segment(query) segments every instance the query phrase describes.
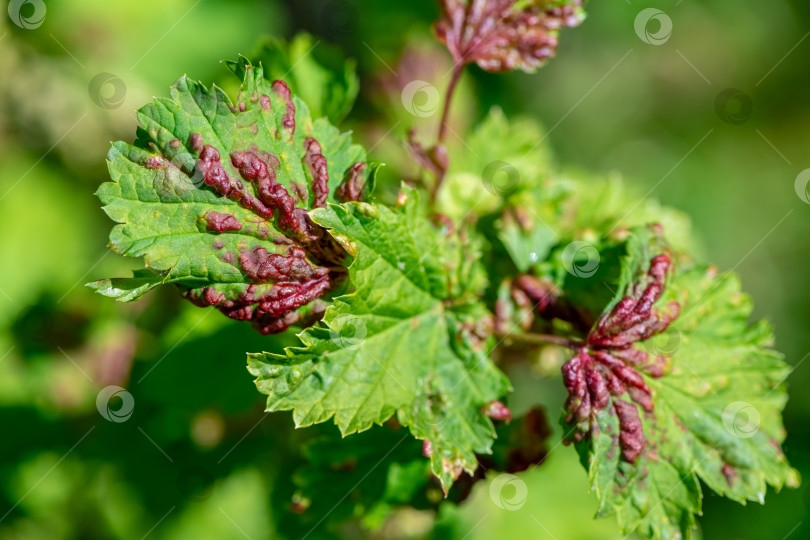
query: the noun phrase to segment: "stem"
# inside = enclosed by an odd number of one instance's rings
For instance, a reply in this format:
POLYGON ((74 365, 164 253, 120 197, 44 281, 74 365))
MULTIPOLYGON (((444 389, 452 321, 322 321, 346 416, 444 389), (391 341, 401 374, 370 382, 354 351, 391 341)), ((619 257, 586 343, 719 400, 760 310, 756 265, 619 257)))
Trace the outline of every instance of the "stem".
POLYGON ((576 350, 584 346, 584 342, 579 341, 565 337, 545 334, 527 333, 519 333, 515 334, 505 333, 500 333, 495 336, 504 339, 510 339, 514 341, 535 345, 550 344, 554 344, 576 350))
POLYGON ((464 68, 464 63, 458 63, 453 67, 451 78, 446 93, 442 115, 437 138, 437 143, 441 144, 445 138, 447 121, 451 103, 456 87, 464 68))
MULTIPOLYGON (((451 78, 447 88, 440 122, 437 137, 437 141, 436 146, 441 145, 445 137, 448 117, 451 103, 456 87, 464 68, 464 63, 456 63, 453 68, 451 78)), ((431 204, 435 206, 435 201, 439 190, 445 175, 445 171, 440 171, 436 176, 436 180, 431 190, 430 195, 431 204)))

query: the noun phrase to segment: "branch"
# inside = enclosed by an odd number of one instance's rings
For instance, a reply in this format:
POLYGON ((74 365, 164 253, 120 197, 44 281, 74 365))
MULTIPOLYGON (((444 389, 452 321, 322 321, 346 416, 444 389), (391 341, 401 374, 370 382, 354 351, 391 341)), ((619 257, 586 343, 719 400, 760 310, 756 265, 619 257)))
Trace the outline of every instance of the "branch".
POLYGON ((503 340, 509 339, 513 341, 529 344, 536 345, 554 344, 576 350, 585 345, 584 342, 565 337, 545 334, 527 333, 512 333, 505 332, 501 333, 495 333, 495 336, 503 340))
POLYGON ((442 114, 437 137, 437 144, 443 143, 446 133, 447 120, 452 100, 456 87, 464 68, 464 63, 456 63, 453 68, 451 78, 446 92, 442 114))

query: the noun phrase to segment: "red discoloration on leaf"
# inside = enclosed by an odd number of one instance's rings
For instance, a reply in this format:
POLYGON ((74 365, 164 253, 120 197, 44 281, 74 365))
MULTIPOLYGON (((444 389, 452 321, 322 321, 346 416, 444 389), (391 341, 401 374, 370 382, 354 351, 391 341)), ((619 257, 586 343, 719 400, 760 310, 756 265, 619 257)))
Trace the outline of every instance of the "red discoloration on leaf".
POLYGON ((514 279, 514 287, 518 290, 522 291, 532 302, 535 311, 540 315, 552 304, 559 294, 559 292, 554 285, 550 281, 527 274, 523 274, 514 279))
POLYGON ((197 305, 209 306, 210 305, 216 305, 224 301, 225 297, 224 293, 216 291, 216 289, 212 287, 206 287, 200 290, 199 295, 193 298, 191 301, 197 305))
POLYGON ((151 156, 146 160, 145 165, 147 168, 152 169, 165 168, 169 166, 169 162, 163 156, 157 155, 153 155, 155 156, 151 156))
POLYGON ((495 420, 504 421, 508 424, 511 420, 511 411, 500 401, 495 400, 488 403, 483 410, 484 414, 495 420))
POLYGON ((265 334, 283 331, 302 317, 295 310, 320 297, 331 286, 328 276, 324 276, 300 282, 284 282, 274 284, 258 295, 256 285, 251 285, 235 299, 228 299, 224 293, 218 292, 212 287, 186 291, 185 296, 194 304, 202 307, 213 306, 232 319, 241 320, 250 320, 260 332, 265 334))
POLYGON ((622 400, 614 400, 614 406, 619 422, 619 443, 622 453, 623 460, 634 464, 646 446, 646 440, 643 431, 642 423, 635 405, 622 400))
POLYGON ((201 172, 204 176, 205 184, 211 187, 220 197, 228 197, 234 188, 241 193, 242 187, 241 182, 230 177, 225 170, 221 162, 221 157, 219 151, 214 147, 210 145, 204 145, 200 154, 200 158, 197 163, 197 170, 201 172))
POLYGON ((484 70, 495 72, 509 71, 518 68, 528 71, 535 69, 554 55, 558 44, 557 33, 560 28, 577 26, 581 21, 579 10, 582 0, 572 0, 564 5, 555 7, 547 7, 541 2, 519 2, 515 0, 441 0, 442 16, 436 27, 437 36, 449 49, 456 64, 476 63, 484 70))
MULTIPOLYGON (((312 222, 307 214, 312 208, 325 207, 329 194, 327 156, 358 155, 345 133, 318 130, 305 110, 298 113, 306 121, 299 127, 307 132, 295 139, 296 105, 289 88, 282 80, 268 85, 260 69, 240 60, 245 76, 241 90, 229 111, 219 109, 226 97, 219 90, 181 79, 173 89, 174 120, 167 125, 151 108, 143 114, 153 122, 139 128, 148 140, 143 148, 115 146, 114 159, 126 158, 139 164, 141 177, 151 169, 171 169, 148 175, 161 182, 154 189, 178 199, 157 201, 176 204, 147 210, 158 219, 159 245, 189 251, 175 256, 187 258, 187 264, 174 264, 161 252, 161 269, 191 302, 203 306, 213 306, 233 319, 250 320, 263 333, 280 331, 295 323, 310 324, 322 317, 325 307, 322 301, 298 313, 298 309, 320 298, 334 284, 347 280, 347 253, 328 231, 312 222), (177 216, 192 218, 201 237, 190 240, 182 236, 193 231, 174 231, 177 216), (208 123, 213 131, 192 132, 193 127, 208 123), (169 189, 182 172, 186 176, 174 191, 169 189), (259 137, 263 125, 269 126, 268 138, 259 137), (158 136, 158 124, 169 136, 158 136), (240 232, 240 236, 223 234, 240 232)), ((132 176, 122 177, 111 168, 115 181, 126 188, 105 185, 104 199, 122 199, 121 192, 132 187, 132 176)), ((343 175, 352 161, 342 161, 334 174, 343 175)), ((135 204, 151 201, 126 199, 130 213, 135 204)), ((141 225, 143 235, 154 233, 141 225)), ((153 247, 145 255, 154 257, 153 247)))
MULTIPOLYGON (((454 459, 442 458, 442 467, 443 471, 449 474, 454 481, 457 480, 464 471, 464 462, 460 459, 454 459)), ((443 485, 442 487, 445 492, 445 496, 447 493, 447 488, 443 485)))
POLYGON ((329 193, 327 163, 322 151, 320 144, 312 137, 307 137, 304 142, 305 154, 303 160, 306 171, 311 179, 311 183, 313 196, 313 207, 324 207, 329 193))
POLYGON ((192 133, 189 137, 189 146, 195 153, 200 154, 203 149, 203 139, 201 133, 192 133))
POLYGON ((338 187, 335 194, 337 199, 342 202, 353 201, 360 201, 364 199, 364 194, 363 190, 365 181, 363 173, 367 165, 363 162, 356 162, 347 171, 341 183, 338 187))
POLYGON ((280 98, 284 101, 285 107, 285 111, 282 120, 282 127, 290 131, 290 137, 294 133, 295 127, 295 107, 292 101, 290 91, 285 82, 280 80, 277 80, 272 83, 272 91, 280 98))
POLYGON ((254 183, 259 199, 263 204, 277 212, 277 224, 280 230, 301 241, 313 241, 317 239, 313 234, 311 225, 308 220, 306 210, 300 208, 296 208, 295 201, 284 187, 276 181, 276 173, 274 167, 268 167, 268 163, 252 151, 233 151, 231 155, 231 163, 237 168, 244 179, 254 183))
POLYGON ((211 145, 204 144, 200 134, 195 133, 191 135, 190 142, 194 148, 201 147, 200 158, 197 162, 196 168, 203 176, 205 184, 211 187, 217 195, 228 198, 237 202, 243 207, 267 219, 272 218, 273 212, 259 200, 244 191, 244 187, 241 181, 230 176, 222 165, 219 151, 211 145))
POLYGON ((553 283, 545 279, 528 274, 520 274, 512 280, 506 280, 501 287, 508 288, 508 296, 499 296, 495 306, 495 328, 498 333, 510 333, 515 330, 516 326, 524 330, 530 330, 535 320, 535 315, 544 316, 549 315, 549 309, 555 305, 560 293, 553 283))
POLYGON ((271 109, 271 101, 269 96, 265 94, 262 94, 259 98, 259 103, 263 110, 269 112, 271 109))
POLYGON ((219 233, 240 231, 242 229, 242 225, 233 215, 225 213, 220 213, 212 210, 207 212, 204 217, 206 221, 206 231, 219 233))
MULTIPOLYGON (((230 264, 238 265, 251 284, 234 299, 211 287, 187 291, 185 296, 199 306, 214 306, 231 319, 250 320, 261 333, 279 333, 302 319, 296 310, 322 296, 331 284, 328 269, 312 265, 307 259, 307 252, 299 247, 291 246, 287 256, 271 253, 262 247, 240 250, 237 257, 233 252, 223 253, 222 260, 230 264), (271 284, 259 295, 255 286, 260 284, 271 284)), ((257 150, 230 152, 230 160, 243 179, 254 184, 256 196, 250 194, 240 179, 230 176, 223 165, 219 151, 211 145, 206 145, 199 134, 191 134, 190 145, 199 151, 198 169, 203 175, 205 182, 217 195, 231 199, 258 215, 262 224, 267 225, 265 220, 275 217, 278 228, 291 238, 275 238, 277 244, 293 244, 299 241, 308 246, 317 258, 332 254, 335 260, 342 260, 343 256, 334 252, 334 246, 319 246, 314 243, 324 236, 314 230, 303 208, 297 208, 294 200, 276 178, 276 170, 281 166, 278 158, 270 153, 257 150)), ((313 139, 308 139, 305 162, 319 178, 313 180, 313 190, 317 200, 326 201, 326 161, 320 153, 320 145, 313 139)), ((207 231, 219 233, 242 230, 242 225, 233 215, 210 211, 205 216, 207 231)))
POLYGON ((736 470, 732 466, 727 463, 725 463, 722 467, 721 471, 725 478, 729 486, 733 486, 734 482, 738 476, 736 470))
MULTIPOLYGON (((680 306, 672 301, 663 310, 652 308, 664 291, 666 278, 671 268, 670 255, 662 254, 651 259, 648 271, 628 289, 628 294, 600 318, 575 356, 562 366, 564 382, 569 394, 566 404, 566 422, 579 426, 572 439, 578 441, 589 435, 593 428, 597 412, 608 407, 611 396, 617 398, 626 394, 646 412, 652 412, 654 407, 650 389, 640 371, 653 377, 662 377, 666 372, 669 360, 660 355, 650 358, 650 354, 634 345, 664 331, 679 316, 680 306)), ((637 427, 632 417, 639 418, 634 404, 614 399, 614 406, 619 416, 621 433, 619 437, 623 458, 633 462, 643 449, 644 435, 639 422, 637 427)))
POLYGON ((327 275, 328 269, 311 265, 306 259, 306 253, 302 248, 291 247, 287 256, 270 253, 263 247, 257 247, 251 251, 240 251, 239 261, 244 273, 256 283, 263 283, 269 281, 297 281, 301 282, 315 278, 320 278, 327 275))

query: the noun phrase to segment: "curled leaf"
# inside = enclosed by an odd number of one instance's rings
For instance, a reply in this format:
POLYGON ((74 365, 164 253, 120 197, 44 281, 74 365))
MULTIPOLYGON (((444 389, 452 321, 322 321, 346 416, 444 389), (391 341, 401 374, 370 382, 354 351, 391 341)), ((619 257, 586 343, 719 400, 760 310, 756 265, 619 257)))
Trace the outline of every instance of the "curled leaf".
POLYGON ((440 0, 442 15, 436 26, 437 37, 448 47, 456 64, 477 63, 482 69, 492 72, 503 72, 518 69, 529 72, 534 71, 555 54, 558 43, 559 28, 577 26, 583 19, 582 0, 440 0))

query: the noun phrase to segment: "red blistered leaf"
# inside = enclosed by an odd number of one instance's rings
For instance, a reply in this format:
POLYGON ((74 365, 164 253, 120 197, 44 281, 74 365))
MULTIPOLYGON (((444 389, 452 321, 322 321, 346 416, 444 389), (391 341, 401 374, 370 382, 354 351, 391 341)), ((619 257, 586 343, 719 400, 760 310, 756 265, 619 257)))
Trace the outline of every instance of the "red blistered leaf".
POLYGON ((517 69, 533 71, 554 55, 558 44, 558 33, 560 28, 577 26, 583 19, 582 0, 553 1, 536 0, 440 0, 442 15, 436 26, 437 36, 448 48, 457 64, 477 63, 482 69, 493 72, 502 72, 517 69))
POLYGON ((654 306, 664 292, 666 279, 671 270, 672 263, 668 253, 651 258, 648 271, 629 287, 628 293, 600 318, 589 333, 585 342, 574 357, 563 365, 562 372, 569 396, 566 402, 566 422, 578 427, 570 438, 580 440, 590 434, 596 422, 597 413, 612 404, 619 418, 619 442, 624 460, 634 463, 645 447, 644 435, 634 402, 647 412, 652 412, 654 407, 650 389, 641 372, 656 378, 665 374, 666 361, 658 356, 652 359, 647 351, 637 348, 636 345, 664 331, 680 314, 680 306, 673 301, 660 309, 654 306), (622 401, 625 396, 629 401, 622 401))

